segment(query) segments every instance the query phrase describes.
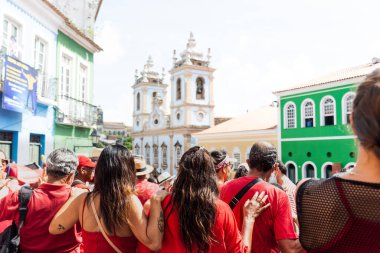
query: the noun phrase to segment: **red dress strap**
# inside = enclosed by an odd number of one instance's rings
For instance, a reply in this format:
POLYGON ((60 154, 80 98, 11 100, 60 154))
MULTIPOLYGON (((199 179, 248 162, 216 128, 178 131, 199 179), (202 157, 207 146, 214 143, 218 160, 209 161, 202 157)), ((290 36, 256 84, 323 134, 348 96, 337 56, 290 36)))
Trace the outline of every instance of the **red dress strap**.
POLYGON ((81 219, 81 223, 82 229, 84 226, 84 218, 83 220, 84 215, 84 211, 86 202, 86 197, 83 202, 82 211, 81 219))

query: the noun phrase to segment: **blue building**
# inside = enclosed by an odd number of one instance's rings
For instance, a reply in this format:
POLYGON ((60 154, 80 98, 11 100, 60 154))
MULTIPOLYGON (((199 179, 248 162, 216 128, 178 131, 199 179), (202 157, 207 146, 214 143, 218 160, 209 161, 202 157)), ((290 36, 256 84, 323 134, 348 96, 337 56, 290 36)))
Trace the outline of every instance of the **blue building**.
MULTIPOLYGON (((49 154, 55 146, 55 125, 60 107, 57 100, 59 81, 63 79, 62 69, 58 66, 57 61, 58 44, 58 38, 61 33, 79 43, 90 44, 98 50, 98 46, 62 12, 51 1, 43 0, 25 0, 21 1, 15 0, 0 0, 0 101, 1 105, 0 112, 0 158, 5 157, 19 164, 28 164, 34 162, 42 164, 44 155, 49 154), (15 110, 11 105, 17 105, 15 110)), ((76 84, 80 81, 73 81, 68 83, 70 90, 83 89, 76 84)), ((79 72, 75 65, 69 69, 65 69, 65 72, 75 73, 79 72)), ((92 6, 92 12, 97 12, 101 4, 92 6)), ((93 94, 89 91, 89 96, 93 94)))

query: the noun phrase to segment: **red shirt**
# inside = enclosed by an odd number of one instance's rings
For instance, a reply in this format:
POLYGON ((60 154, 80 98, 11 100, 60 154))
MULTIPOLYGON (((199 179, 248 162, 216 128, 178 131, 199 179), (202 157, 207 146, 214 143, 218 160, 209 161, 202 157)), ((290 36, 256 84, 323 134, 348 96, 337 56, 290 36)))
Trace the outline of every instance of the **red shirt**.
MULTIPOLYGON (((213 243, 209 251, 211 253, 222 253, 226 252, 233 253, 239 253, 244 252, 245 248, 234 216, 229 206, 219 199, 216 202, 217 213, 216 214, 216 219, 213 232, 218 243, 213 243)), ((174 208, 172 211, 171 195, 169 195, 162 203, 165 219, 164 237, 162 243, 162 249, 156 252, 166 252, 170 253, 179 252, 185 252, 185 246, 182 240, 180 230, 178 213, 174 208)), ((197 248, 194 246, 191 252, 197 252, 197 248)))
MULTIPOLYGON (((70 194, 70 186, 66 185, 57 185, 44 183, 34 190, 31 196, 28 206, 28 210, 24 225, 21 230, 21 252, 25 253, 48 252, 62 253, 71 252, 79 252, 79 245, 82 240, 75 230, 75 226, 67 231, 66 233, 59 235, 51 235, 48 230, 49 225, 53 217, 68 199, 70 194)), ((7 220, 14 220, 18 225, 19 213, 19 205, 18 190, 0 200, 0 221, 7 220)))
MULTIPOLYGON (((250 189, 246 193, 241 199, 232 212, 235 214, 239 229, 240 227, 241 229, 243 212, 243 207, 246 200, 252 198, 256 191, 260 192, 264 191, 268 196, 266 203, 270 202, 271 206, 260 215, 255 221, 252 240, 252 252, 258 253, 275 252, 279 252, 277 241, 283 239, 297 239, 297 236, 294 230, 290 204, 288 197, 285 192, 266 182, 262 181, 257 183, 250 189)), ((220 198, 227 203, 246 185, 256 177, 243 177, 227 182, 221 189, 220 194, 220 198)))
POLYGON ((145 180, 137 180, 136 183, 136 194, 140 200, 142 204, 142 205, 154 195, 159 189, 159 185, 154 183, 148 182, 148 181, 144 179, 145 180))

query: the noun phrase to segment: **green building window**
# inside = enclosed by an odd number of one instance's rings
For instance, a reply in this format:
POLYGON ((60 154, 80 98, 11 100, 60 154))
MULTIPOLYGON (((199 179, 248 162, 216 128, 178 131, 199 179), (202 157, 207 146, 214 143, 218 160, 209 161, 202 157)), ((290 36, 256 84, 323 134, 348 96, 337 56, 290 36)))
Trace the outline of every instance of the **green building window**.
POLYGON ((294 104, 292 103, 286 106, 285 107, 285 125, 284 123, 285 128, 296 128, 296 109, 294 104))
POLYGON ((324 99, 323 98, 322 103, 321 124, 322 126, 335 125, 335 102, 333 98, 332 97, 328 97, 324 99))
POLYGON ((355 94, 354 92, 350 92, 346 94, 345 94, 342 101, 343 111, 343 117, 342 122, 343 124, 347 124, 350 123, 350 117, 352 112, 354 97, 355 99, 355 94))
POLYGON ((314 102, 311 100, 305 100, 302 104, 302 127, 314 127, 314 119, 315 115, 314 106, 314 102))

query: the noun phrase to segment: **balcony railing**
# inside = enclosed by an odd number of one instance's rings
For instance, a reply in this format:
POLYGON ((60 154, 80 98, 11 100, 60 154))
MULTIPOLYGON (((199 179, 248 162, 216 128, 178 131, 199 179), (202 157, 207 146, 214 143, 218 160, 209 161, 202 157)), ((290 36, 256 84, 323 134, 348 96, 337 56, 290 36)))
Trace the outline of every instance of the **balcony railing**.
POLYGON ((79 126, 87 127, 91 127, 96 124, 97 120, 97 106, 91 104, 65 95, 60 95, 58 98, 58 109, 56 115, 56 121, 57 123, 74 125, 79 126))

